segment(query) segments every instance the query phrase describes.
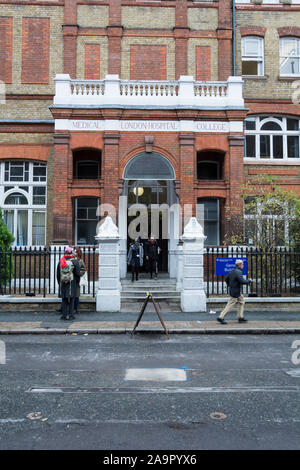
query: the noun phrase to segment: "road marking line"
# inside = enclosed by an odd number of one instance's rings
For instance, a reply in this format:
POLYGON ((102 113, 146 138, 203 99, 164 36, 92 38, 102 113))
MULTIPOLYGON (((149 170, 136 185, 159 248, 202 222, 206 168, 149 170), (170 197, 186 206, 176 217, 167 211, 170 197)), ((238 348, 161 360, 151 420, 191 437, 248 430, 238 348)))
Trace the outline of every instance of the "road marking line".
POLYGON ((146 394, 179 394, 202 393, 284 393, 291 392, 300 393, 300 387, 296 386, 276 387, 277 386, 265 387, 252 387, 248 386, 230 387, 188 387, 184 388, 168 387, 161 388, 149 387, 69 387, 43 387, 33 386, 26 392, 35 393, 123 393, 146 394))

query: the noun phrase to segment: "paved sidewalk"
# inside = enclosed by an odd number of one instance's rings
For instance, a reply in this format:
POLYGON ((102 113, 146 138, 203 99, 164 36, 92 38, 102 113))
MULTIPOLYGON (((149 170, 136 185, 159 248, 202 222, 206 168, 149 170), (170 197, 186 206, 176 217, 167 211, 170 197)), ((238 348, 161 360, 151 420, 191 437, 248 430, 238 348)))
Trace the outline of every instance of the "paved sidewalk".
MULTIPOLYGON (((132 333, 135 324, 138 317, 138 312, 105 313, 87 312, 80 312, 73 321, 61 321, 59 312, 27 312, 0 312, 0 334, 73 334, 132 333)), ((226 316, 227 325, 222 325, 216 321, 218 313, 212 314, 209 310, 205 313, 160 312, 168 333, 211 334, 220 334, 224 333, 245 334, 300 333, 300 311, 257 311, 245 310, 245 317, 249 322, 238 324, 235 309, 226 316)), ((152 305, 149 305, 144 313, 141 321, 136 330, 136 334, 149 332, 165 334, 163 327, 152 305)))

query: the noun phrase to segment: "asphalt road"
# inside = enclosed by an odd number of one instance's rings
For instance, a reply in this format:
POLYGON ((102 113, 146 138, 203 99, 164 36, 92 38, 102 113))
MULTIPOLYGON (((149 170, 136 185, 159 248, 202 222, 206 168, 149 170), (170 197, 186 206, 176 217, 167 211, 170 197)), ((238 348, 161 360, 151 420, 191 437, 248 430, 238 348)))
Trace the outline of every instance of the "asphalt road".
POLYGON ((172 335, 169 340, 162 334, 137 334, 133 337, 126 335, 4 335, 0 337, 0 450, 74 449, 95 450, 165 450, 240 449, 300 449, 300 367, 299 360, 300 339, 295 335, 172 335))

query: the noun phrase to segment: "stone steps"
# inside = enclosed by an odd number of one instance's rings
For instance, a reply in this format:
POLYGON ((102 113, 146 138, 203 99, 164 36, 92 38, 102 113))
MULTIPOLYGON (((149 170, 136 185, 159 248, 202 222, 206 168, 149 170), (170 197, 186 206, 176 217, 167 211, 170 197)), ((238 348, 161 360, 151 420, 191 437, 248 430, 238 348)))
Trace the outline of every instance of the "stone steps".
POLYGON ((131 279, 125 279, 121 281, 122 288, 121 295, 121 302, 131 303, 136 302, 143 302, 146 297, 146 292, 152 293, 154 300, 158 301, 173 302, 180 303, 180 292, 176 290, 176 280, 167 278, 157 279, 159 280, 141 278, 140 280, 132 282, 131 279))

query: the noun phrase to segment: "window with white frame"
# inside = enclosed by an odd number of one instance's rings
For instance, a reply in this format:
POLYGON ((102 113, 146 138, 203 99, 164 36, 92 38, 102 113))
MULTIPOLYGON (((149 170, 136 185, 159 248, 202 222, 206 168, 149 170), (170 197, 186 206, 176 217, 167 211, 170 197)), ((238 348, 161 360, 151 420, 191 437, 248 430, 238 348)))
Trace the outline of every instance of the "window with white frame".
POLYGON ((280 76, 300 76, 300 39, 292 37, 280 38, 280 76))
POLYGON ((19 246, 43 246, 46 242, 46 222, 47 168, 45 163, 18 160, 0 161, 0 205, 2 209, 4 220, 9 230, 13 235, 15 239, 13 244, 19 246))
POLYGON ((266 246, 271 245, 283 246, 289 243, 289 223, 288 208, 286 204, 272 199, 267 203, 263 203, 254 197, 249 197, 245 200, 244 213, 244 236, 245 242, 251 245, 258 243, 256 242, 262 243, 266 246))
POLYGON ((245 121, 245 143, 244 156, 246 159, 269 160, 292 160, 299 161, 300 151, 300 122, 299 118, 275 116, 277 117, 258 116, 256 117, 248 117, 245 121))
POLYGON ((264 39, 260 37, 256 36, 246 36, 242 38, 242 75, 247 75, 260 76, 264 75, 264 39))

